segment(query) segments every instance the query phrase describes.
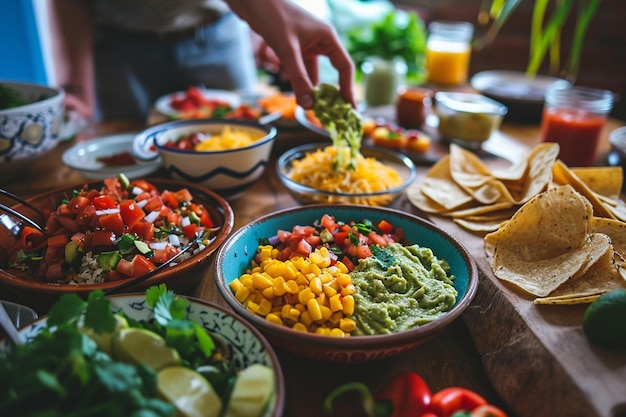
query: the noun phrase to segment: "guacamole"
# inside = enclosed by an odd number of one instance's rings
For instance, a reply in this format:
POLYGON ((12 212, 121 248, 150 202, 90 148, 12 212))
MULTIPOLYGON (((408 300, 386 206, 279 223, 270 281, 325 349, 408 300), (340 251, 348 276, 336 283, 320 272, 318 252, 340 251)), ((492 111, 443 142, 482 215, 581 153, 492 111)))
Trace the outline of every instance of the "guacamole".
POLYGON ((408 246, 394 243, 384 248, 385 258, 374 256, 360 260, 358 265, 350 274, 353 283, 357 289, 355 295, 355 311, 353 317, 357 323, 357 330, 352 334, 368 335, 398 332, 431 322, 451 310, 456 301, 457 291, 453 286, 454 277, 450 272, 447 262, 436 258, 431 249, 416 245, 408 246))
POLYGON ((337 148, 337 155, 334 164, 334 169, 341 169, 346 168, 354 170, 357 164, 357 156, 360 149, 363 131, 363 123, 362 118, 359 112, 352 108, 351 104, 345 101, 336 87, 328 84, 321 84, 314 92, 315 101, 313 110, 315 114, 329 134, 334 146, 337 148), (349 149, 349 161, 345 160, 346 149, 349 149))

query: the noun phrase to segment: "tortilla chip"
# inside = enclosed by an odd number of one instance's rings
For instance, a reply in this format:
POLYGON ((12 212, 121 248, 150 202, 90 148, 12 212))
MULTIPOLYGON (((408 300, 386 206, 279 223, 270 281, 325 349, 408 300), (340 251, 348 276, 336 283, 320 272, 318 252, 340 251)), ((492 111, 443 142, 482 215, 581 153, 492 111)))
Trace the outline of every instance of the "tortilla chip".
POLYGON ((557 160, 552 167, 553 178, 553 182, 558 185, 570 185, 583 196, 589 200, 593 207, 594 214, 597 216, 611 218, 616 218, 607 207, 585 183, 572 171, 561 160, 557 160))
POLYGON ((620 196, 623 184, 623 171, 621 167, 610 167, 591 167, 569 168, 572 172, 594 192, 605 197, 616 200, 620 198, 620 196))
POLYGON ((588 201, 575 191, 571 186, 567 185, 549 190, 536 196, 518 210, 513 217, 496 231, 488 234, 484 237, 486 252, 491 258, 492 269, 498 278, 511 283, 536 296, 544 297, 548 295, 576 273, 584 265, 593 246, 588 234, 587 220, 592 214, 592 208, 588 201))
POLYGON ((626 257, 626 223, 619 220, 611 219, 600 217, 592 217, 589 221, 589 231, 592 233, 602 233, 608 236, 611 240, 614 250, 623 257, 626 257))
POLYGON ((502 219, 481 220, 477 219, 454 218, 453 221, 468 230, 475 232, 487 233, 492 232, 498 229, 501 225, 503 221, 502 219))
POLYGON ((440 211, 448 211, 466 204, 472 201, 472 197, 456 184, 450 175, 450 156, 446 155, 433 165, 422 182, 412 184, 407 191, 407 198, 419 208, 422 208, 415 203, 424 204, 423 198, 418 194, 423 194, 432 200, 437 205, 428 204, 427 207, 435 209, 438 205, 441 207, 440 211))
MULTIPOLYGON (((588 303, 599 297, 600 295, 618 288, 626 288, 626 281, 615 264, 612 247, 608 247, 612 249, 606 251, 602 257, 593 263, 592 267, 587 268, 584 274, 577 277, 573 277, 564 283, 554 291, 547 297, 539 298, 534 301, 537 304, 573 304, 588 303)), ((595 234, 598 236, 606 236, 601 234, 595 234)))

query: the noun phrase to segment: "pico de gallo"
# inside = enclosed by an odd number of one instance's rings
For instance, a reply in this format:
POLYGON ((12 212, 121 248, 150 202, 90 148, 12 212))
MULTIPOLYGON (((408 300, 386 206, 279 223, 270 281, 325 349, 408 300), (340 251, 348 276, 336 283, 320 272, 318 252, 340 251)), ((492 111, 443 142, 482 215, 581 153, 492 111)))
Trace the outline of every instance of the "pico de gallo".
POLYGON ((46 214, 45 235, 36 229, 29 226, 24 227, 17 243, 17 248, 5 267, 25 272, 36 279, 45 282, 86 284, 120 280, 145 274, 180 252, 182 247, 194 238, 202 240, 200 249, 207 245, 218 228, 204 205, 193 201, 193 197, 188 189, 170 190, 159 190, 149 181, 139 179, 131 182, 121 173, 118 177, 106 178, 101 189, 82 188, 74 190, 73 195, 61 202, 55 210, 46 214))
POLYGON ((201 89, 195 86, 189 86, 182 96, 172 96, 170 100, 170 106, 177 111, 177 119, 216 118, 255 120, 259 118, 262 114, 262 110, 244 103, 234 108, 228 101, 213 98, 209 98, 204 95, 201 89))

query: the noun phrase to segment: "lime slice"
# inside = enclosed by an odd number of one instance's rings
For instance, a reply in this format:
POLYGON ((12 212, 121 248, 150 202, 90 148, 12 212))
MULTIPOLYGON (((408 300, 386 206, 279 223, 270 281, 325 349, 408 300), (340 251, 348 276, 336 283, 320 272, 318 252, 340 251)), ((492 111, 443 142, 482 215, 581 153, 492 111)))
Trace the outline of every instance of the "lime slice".
POLYGON ((596 344, 609 347, 616 346, 626 346, 626 328, 621 318, 626 317, 626 289, 617 289, 604 294, 589 305, 583 318, 583 330, 588 339, 596 344))
POLYGON ((274 373, 272 369, 262 364, 253 364, 239 372, 226 410, 225 417, 258 417, 263 413, 271 396, 274 391, 274 373))
POLYGON ((177 410, 177 416, 188 417, 219 417, 222 406, 221 400, 209 382, 201 375, 192 369, 181 366, 172 366, 160 370, 157 375, 157 389, 161 397, 174 405, 177 410))
POLYGON ((112 355, 112 350, 113 340, 117 333, 123 329, 128 328, 128 323, 126 319, 116 313, 115 317, 116 321, 116 326, 114 332, 100 333, 96 333, 92 328, 81 327, 81 331, 95 341, 99 348, 110 356, 112 355))
POLYGON ((136 364, 143 364, 157 371, 167 366, 180 365, 181 359, 176 349, 169 347, 161 336, 151 331, 140 328, 126 328, 120 330, 113 339, 112 348, 114 358, 124 362, 136 364))

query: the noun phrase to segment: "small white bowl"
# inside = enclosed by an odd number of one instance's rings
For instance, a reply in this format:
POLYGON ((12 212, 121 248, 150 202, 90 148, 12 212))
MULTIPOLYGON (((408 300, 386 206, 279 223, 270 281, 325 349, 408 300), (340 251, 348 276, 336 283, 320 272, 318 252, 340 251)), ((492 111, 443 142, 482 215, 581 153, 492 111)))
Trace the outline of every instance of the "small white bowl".
POLYGON ((0 182, 8 181, 23 173, 33 161, 55 148, 60 140, 64 114, 64 98, 65 94, 63 90, 42 85, 4 81, 0 81, 1 84, 17 92, 28 104, 11 108, 0 110, 0 182))
POLYGON ((117 176, 118 174, 123 173, 130 179, 140 178, 148 175, 156 171, 162 166, 162 162, 160 158, 149 161, 145 161, 135 160, 135 163, 115 166, 108 166, 99 160, 101 157, 110 157, 118 154, 125 153, 132 154, 132 144, 137 132, 118 134, 96 138, 90 140, 78 142, 63 153, 62 158, 65 165, 81 173, 85 178, 99 180, 117 176))
POLYGON ((202 185, 224 196, 235 197, 255 182, 263 173, 267 165, 277 132, 275 127, 252 121, 217 119, 194 119, 174 121, 153 126, 138 134, 133 141, 133 154, 136 158, 146 161, 155 160, 160 156, 168 173, 175 177, 197 185, 202 185), (205 151, 185 150, 165 146, 166 143, 197 132, 220 135, 228 125, 233 129, 246 131, 263 136, 250 145, 238 148, 215 151, 205 151))

